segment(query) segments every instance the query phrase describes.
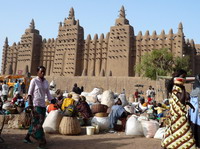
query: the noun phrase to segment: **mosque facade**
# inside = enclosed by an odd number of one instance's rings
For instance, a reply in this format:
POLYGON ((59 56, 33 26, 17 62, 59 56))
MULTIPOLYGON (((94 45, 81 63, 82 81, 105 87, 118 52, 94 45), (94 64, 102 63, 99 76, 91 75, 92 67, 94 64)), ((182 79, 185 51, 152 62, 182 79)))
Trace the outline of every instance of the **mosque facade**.
POLYGON ((130 25, 125 13, 123 5, 119 13, 119 17, 115 21, 115 25, 110 27, 110 31, 105 35, 103 34, 99 35, 95 34, 93 38, 89 34, 84 40, 84 28, 80 25, 79 20, 75 20, 75 15, 73 7, 70 9, 68 18, 65 18, 64 21, 59 24, 58 34, 57 38, 43 39, 39 31, 35 27, 35 23, 33 19, 31 22, 29 28, 26 29, 19 42, 11 45, 8 44, 8 38, 6 38, 3 48, 1 74, 15 74, 22 75, 29 72, 33 75, 36 75, 36 68, 40 65, 46 66, 46 75, 55 77, 64 76, 96 76, 103 77, 107 76, 126 77, 131 77, 138 76, 134 69, 135 65, 141 62, 141 58, 145 53, 150 52, 155 49, 159 49, 166 48, 176 56, 182 57, 188 55, 190 58, 190 64, 193 74, 200 73, 200 46, 195 44, 193 40, 185 39, 182 22, 178 25, 178 29, 175 34, 171 28, 167 34, 166 34, 164 30, 158 35, 155 30, 151 35, 148 30, 143 35, 141 31, 135 36, 134 28, 130 25))

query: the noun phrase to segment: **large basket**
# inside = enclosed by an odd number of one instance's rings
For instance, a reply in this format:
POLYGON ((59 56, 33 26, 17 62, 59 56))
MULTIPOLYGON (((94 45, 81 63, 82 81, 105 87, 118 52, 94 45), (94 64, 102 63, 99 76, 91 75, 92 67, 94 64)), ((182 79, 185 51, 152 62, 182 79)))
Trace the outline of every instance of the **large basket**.
POLYGON ((18 107, 17 105, 17 109, 18 113, 19 113, 23 112, 24 108, 22 107, 18 107))
POLYGON ((101 113, 96 113, 95 116, 98 117, 108 117, 108 113, 99 112, 101 113))
POLYGON ((7 110, 11 113, 9 114, 16 114, 17 113, 17 109, 15 108, 10 108, 7 110))
POLYGON ((60 125, 59 126, 59 133, 65 135, 75 135, 80 133, 81 131, 80 123, 79 122, 77 118, 75 117, 68 117, 64 116, 61 121, 60 125))
POLYGON ((92 105, 91 109, 93 114, 100 113, 106 113, 108 108, 108 106, 107 105, 99 104, 96 104, 92 105))

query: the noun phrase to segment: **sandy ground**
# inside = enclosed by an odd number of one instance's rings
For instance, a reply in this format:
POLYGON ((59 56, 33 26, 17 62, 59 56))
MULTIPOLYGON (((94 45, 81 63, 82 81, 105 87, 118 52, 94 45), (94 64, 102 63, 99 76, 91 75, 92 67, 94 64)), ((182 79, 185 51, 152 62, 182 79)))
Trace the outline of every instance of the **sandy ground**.
MULTIPOLYGON (((126 136, 124 132, 120 132, 112 134, 103 132, 99 134, 97 134, 90 136, 86 135, 85 128, 82 128, 82 131, 80 135, 73 136, 69 136, 57 134, 46 134, 47 141, 47 145, 48 149, 131 149, 161 149, 160 144, 161 140, 157 139, 140 137, 128 136, 126 136)), ((27 131, 28 130, 14 129, 7 129, 7 125, 5 125, 1 135, 4 139, 5 141, 4 143, 0 143, 0 149, 36 149, 38 145, 36 141, 32 139, 34 143, 32 144, 27 144, 22 141, 27 131)))

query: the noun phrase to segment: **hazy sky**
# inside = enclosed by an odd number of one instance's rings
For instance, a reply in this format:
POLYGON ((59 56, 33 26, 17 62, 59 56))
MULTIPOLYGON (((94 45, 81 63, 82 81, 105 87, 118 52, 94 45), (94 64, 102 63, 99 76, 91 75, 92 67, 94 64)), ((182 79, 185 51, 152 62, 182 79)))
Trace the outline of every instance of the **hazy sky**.
POLYGON ((144 35, 147 29, 149 30, 151 35, 154 30, 159 34, 163 28, 167 35, 171 27, 174 33, 177 33, 178 24, 182 21, 186 40, 187 38, 194 39, 195 43, 200 45, 200 0, 1 0, 0 5, 0 17, 1 21, 0 26, 0 64, 3 45, 6 37, 8 37, 9 45, 11 45, 15 42, 19 42, 22 34, 24 33, 26 28, 28 28, 32 18, 35 20, 36 29, 38 29, 43 38, 57 38, 59 22, 67 18, 71 7, 73 7, 75 11, 75 18, 80 20, 80 24, 84 29, 85 39, 89 33, 93 39, 95 32, 99 35, 102 33, 106 34, 115 23, 115 19, 118 17, 121 6, 124 5, 126 12, 126 17, 134 28, 135 34, 136 36, 140 30, 144 35))

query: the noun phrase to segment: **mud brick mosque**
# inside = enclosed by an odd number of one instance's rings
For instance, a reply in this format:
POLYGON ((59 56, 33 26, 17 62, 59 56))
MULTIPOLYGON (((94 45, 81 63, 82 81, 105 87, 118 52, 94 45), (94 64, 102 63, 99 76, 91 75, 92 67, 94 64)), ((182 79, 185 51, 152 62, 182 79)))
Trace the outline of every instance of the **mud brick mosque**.
POLYGON ((2 63, 2 74, 25 74, 28 70, 32 75, 36 75, 36 67, 39 65, 44 65, 47 69, 47 76, 102 76, 100 77, 109 76, 122 76, 124 77, 137 76, 134 70, 134 66, 141 61, 141 57, 145 52, 150 52, 154 49, 168 48, 175 56, 181 56, 189 55, 191 59, 191 67, 193 74, 199 73, 200 69, 199 59, 200 59, 199 45, 195 45, 194 40, 185 39, 182 22, 178 26, 178 30, 175 34, 171 28, 167 35, 164 30, 158 35, 155 30, 150 36, 148 29, 143 35, 141 31, 136 36, 134 32, 134 28, 130 25, 125 13, 124 7, 122 6, 118 17, 115 21, 115 25, 110 27, 110 31, 105 35, 103 34, 99 35, 95 34, 93 38, 89 35, 84 40, 84 28, 80 25, 79 20, 75 20, 75 15, 73 7, 70 9, 68 18, 61 22, 60 24, 57 38, 43 39, 39 32, 35 27, 34 19, 31 22, 29 28, 27 28, 21 38, 21 41, 12 45, 8 45, 8 39, 7 37, 3 48, 2 63))

